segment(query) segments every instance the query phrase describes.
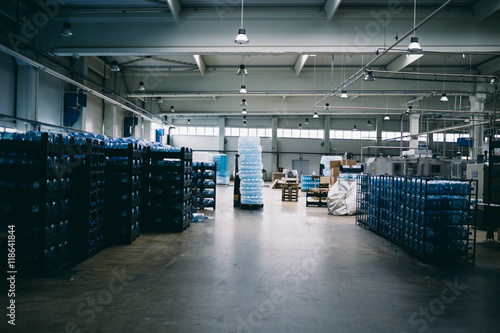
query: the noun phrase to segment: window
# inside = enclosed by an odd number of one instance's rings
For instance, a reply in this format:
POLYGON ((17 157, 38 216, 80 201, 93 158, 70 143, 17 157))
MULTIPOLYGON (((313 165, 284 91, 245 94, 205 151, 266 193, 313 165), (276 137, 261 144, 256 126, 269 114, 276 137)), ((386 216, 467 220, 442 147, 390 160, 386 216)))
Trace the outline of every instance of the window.
POLYGON ((388 141, 392 140, 397 141, 409 141, 410 139, 409 132, 403 132, 403 136, 401 140, 401 132, 387 132, 383 131, 382 134, 382 140, 384 141, 388 141))
POLYGON ((196 127, 196 135, 200 136, 204 136, 205 134, 205 127, 196 127))
POLYGON ((240 136, 240 129, 238 128, 231 128, 231 136, 240 136))
POLYGON ((206 127, 205 130, 205 135, 208 136, 218 136, 214 133, 216 133, 215 127, 206 127))
POLYGON ((188 127, 187 130, 187 134, 190 135, 196 135, 196 127, 188 127))
POLYGON ((186 127, 178 127, 178 134, 181 135, 188 135, 188 128, 186 127))
POLYGON ((266 133, 266 129, 262 128, 258 128, 260 129, 257 129, 257 136, 261 137, 265 137, 267 136, 266 133))
POLYGON ((248 135, 253 137, 257 136, 257 129, 255 128, 249 128, 248 131, 248 135))
POLYGON ((310 131, 308 130, 300 130, 300 137, 303 138, 309 138, 310 131))
POLYGON ((300 138, 300 131, 302 130, 296 129, 292 129, 292 138, 300 138))
POLYGON ((287 138, 291 138, 292 136, 292 130, 290 129, 284 129, 283 132, 283 137, 287 138))
POLYGON ((248 136, 248 128, 241 128, 240 131, 240 136, 248 136))

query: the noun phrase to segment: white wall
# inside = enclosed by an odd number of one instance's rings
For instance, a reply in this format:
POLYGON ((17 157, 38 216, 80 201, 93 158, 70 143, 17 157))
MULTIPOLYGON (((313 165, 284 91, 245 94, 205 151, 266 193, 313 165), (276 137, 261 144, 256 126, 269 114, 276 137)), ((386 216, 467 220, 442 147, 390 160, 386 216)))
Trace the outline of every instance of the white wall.
POLYGON ((39 76, 37 94, 37 104, 36 109, 38 121, 55 125, 62 125, 63 94, 63 84, 61 80, 53 76, 39 70, 39 76))
POLYGON ((102 133, 103 113, 103 104, 101 99, 91 94, 87 94, 87 107, 83 108, 82 115, 81 114, 83 124, 82 129, 88 132, 95 133, 102 133))
POLYGON ((15 103, 16 73, 17 67, 15 61, 12 57, 7 55, 3 53, 0 53, 0 102, 0 114, 3 114, 13 116, 15 115, 15 103))

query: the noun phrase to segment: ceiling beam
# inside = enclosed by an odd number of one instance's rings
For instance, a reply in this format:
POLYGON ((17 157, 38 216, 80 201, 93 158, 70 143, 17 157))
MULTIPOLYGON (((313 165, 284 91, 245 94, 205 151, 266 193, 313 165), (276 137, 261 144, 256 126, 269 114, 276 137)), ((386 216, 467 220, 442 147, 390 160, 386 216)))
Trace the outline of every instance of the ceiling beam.
POLYGON ((493 75, 499 72, 500 70, 500 57, 497 57, 477 66, 481 74, 488 75, 493 75))
POLYGON ((294 66, 294 69, 296 73, 296 76, 298 76, 302 70, 309 57, 309 55, 300 55, 297 60, 294 66))
POLYGON ((408 66, 423 56, 423 54, 407 54, 405 55, 401 55, 389 64, 386 67, 388 71, 399 71, 408 66))
POLYGON ((339 7, 342 1, 343 0, 328 0, 325 5, 324 8, 326 15, 327 22, 331 21, 331 20, 339 7))
POLYGON ((500 10, 500 0, 482 0, 477 3, 474 6, 475 15, 478 21, 481 21, 487 18, 496 12, 500 10))
POLYGON ((167 0, 168 5, 174 19, 176 23, 178 23, 181 9, 181 6, 178 0, 167 0))
POLYGON ((199 69, 202 76, 204 77, 205 75, 206 70, 206 66, 204 61, 201 55, 193 55, 194 58, 198 68, 199 69))

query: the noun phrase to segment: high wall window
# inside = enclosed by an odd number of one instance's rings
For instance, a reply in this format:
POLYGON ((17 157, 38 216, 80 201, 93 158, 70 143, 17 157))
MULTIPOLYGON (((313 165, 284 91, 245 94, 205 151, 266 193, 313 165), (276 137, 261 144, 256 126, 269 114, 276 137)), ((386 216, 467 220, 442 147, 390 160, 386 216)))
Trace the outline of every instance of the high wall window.
MULTIPOLYGON (((385 141, 401 141, 401 132, 393 132, 383 131, 382 134, 382 140, 385 141)), ((410 141, 410 133, 408 132, 402 132, 403 136, 402 141, 410 141)))
POLYGON ((226 127, 225 130, 225 136, 250 136, 267 137, 271 137, 272 135, 272 129, 270 128, 260 128, 240 127, 226 127))
POLYGON ((217 127, 192 126, 176 126, 176 127, 172 129, 170 133, 173 135, 179 135, 200 136, 218 136, 219 132, 219 128, 217 127))
POLYGON ((0 132, 16 132, 16 129, 14 128, 4 127, 0 127, 0 132))
POLYGON ((433 141, 435 142, 439 142, 456 143, 458 138, 469 138, 470 136, 469 134, 451 133, 434 133, 433 136, 433 141))
POLYGON ((277 129, 277 137, 280 138, 300 138, 319 139, 323 139, 324 135, 324 131, 322 130, 304 129, 286 129, 281 128, 277 129))
POLYGON ((330 130, 330 139, 349 140, 371 140, 376 141, 376 131, 365 131, 343 130, 330 130))

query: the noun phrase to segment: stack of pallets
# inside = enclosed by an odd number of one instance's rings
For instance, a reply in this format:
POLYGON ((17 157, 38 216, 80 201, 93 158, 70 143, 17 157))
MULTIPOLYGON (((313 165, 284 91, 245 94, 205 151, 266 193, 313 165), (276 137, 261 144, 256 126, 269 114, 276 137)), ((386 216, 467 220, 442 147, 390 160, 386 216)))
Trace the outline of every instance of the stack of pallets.
POLYGON ((297 202, 298 198, 298 185, 296 184, 286 183, 288 184, 283 184, 282 189, 282 201, 286 201, 297 202))

